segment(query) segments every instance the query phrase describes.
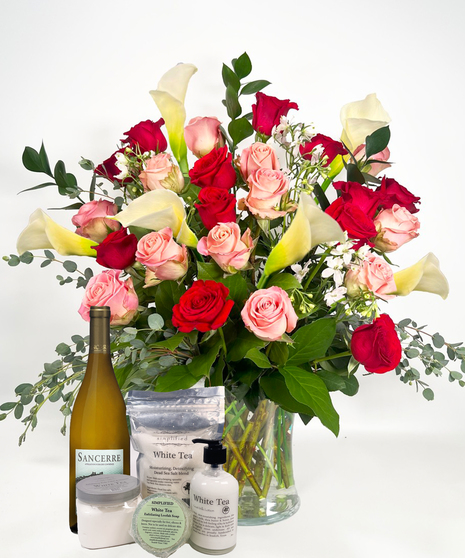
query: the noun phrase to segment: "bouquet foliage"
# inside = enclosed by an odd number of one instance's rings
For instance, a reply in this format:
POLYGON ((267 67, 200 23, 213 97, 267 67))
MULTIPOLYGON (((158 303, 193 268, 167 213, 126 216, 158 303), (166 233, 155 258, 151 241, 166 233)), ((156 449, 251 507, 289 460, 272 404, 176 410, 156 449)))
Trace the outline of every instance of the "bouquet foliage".
MULTIPOLYGON (((184 100, 189 80, 197 70, 192 64, 180 64, 168 71, 151 94, 161 114, 160 120, 140 122, 125 133, 118 150, 97 166, 86 158, 79 164, 90 173, 90 186, 82 188, 60 160, 52 168, 43 145, 39 151, 27 146, 22 157, 26 168, 47 178, 29 190, 51 187, 72 201, 63 208, 70 211, 74 232, 59 225, 45 212, 38 208, 17 240, 17 253, 4 258, 10 266, 41 261, 40 266, 59 265, 65 269, 57 277, 60 285, 73 284, 84 291, 79 313, 87 321, 92 304, 111 307, 112 345, 115 372, 123 394, 131 389, 166 391, 188 388, 201 381, 208 385, 223 385, 234 400, 243 400, 249 410, 255 410, 262 400, 271 400, 284 410, 299 413, 305 424, 315 416, 337 436, 340 421, 329 393, 339 391, 350 397, 358 393, 357 371, 361 363, 369 375, 394 371, 405 384, 415 384, 429 401, 434 396, 422 375, 446 373, 463 386, 462 373, 449 365, 457 363, 465 373, 465 351, 461 343, 446 343, 439 333, 431 335, 409 318, 396 323, 380 308, 391 299, 417 290, 434 293, 446 298, 449 288, 435 255, 429 254, 402 271, 393 272, 390 260, 396 250, 419 235, 419 198, 386 174, 391 172, 389 116, 374 94, 341 108, 342 134, 339 142, 296 120, 298 104, 262 93, 271 83, 249 78, 253 68, 246 52, 222 69, 228 123, 213 117, 195 117, 186 125, 184 100), (78 263, 68 256, 80 256, 78 263)), ((36 384, 22 383, 16 389, 16 399, 1 405, 0 420, 12 413, 26 425, 20 444, 29 428, 35 429, 39 410, 48 401, 59 402, 64 416, 63 434, 86 367, 88 337, 76 335, 56 347, 57 359, 45 365, 36 384)))

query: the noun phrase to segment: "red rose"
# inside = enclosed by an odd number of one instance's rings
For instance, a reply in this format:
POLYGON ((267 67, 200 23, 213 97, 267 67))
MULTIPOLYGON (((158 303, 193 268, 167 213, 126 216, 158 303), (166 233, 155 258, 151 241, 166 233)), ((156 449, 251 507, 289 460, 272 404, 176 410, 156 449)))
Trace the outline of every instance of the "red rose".
POLYGON ((227 319, 234 303, 232 300, 225 300, 229 293, 229 289, 222 284, 211 280, 203 281, 198 279, 181 297, 179 303, 173 307, 173 316, 172 321, 174 326, 178 328, 180 332, 190 332, 194 329, 203 332, 217 329, 223 326, 227 319))
POLYGON ((133 234, 127 234, 127 228, 122 228, 117 231, 111 233, 98 245, 94 247, 97 252, 96 262, 105 267, 112 269, 121 270, 131 265, 135 262, 135 254, 138 242, 137 237, 133 234))
POLYGON ((206 155, 197 160, 192 168, 189 172, 191 182, 201 188, 210 187, 221 188, 227 190, 233 187, 236 181, 236 174, 232 164, 232 155, 228 151, 227 145, 218 149, 215 148, 206 155))
POLYGON ((198 196, 200 204, 194 204, 198 210, 201 219, 205 227, 210 230, 220 222, 227 223, 236 221, 236 200, 234 195, 221 188, 209 187, 201 189, 198 196))
POLYGON ((129 131, 125 132, 126 138, 121 140, 124 143, 128 143, 131 148, 138 147, 142 153, 150 151, 161 152, 165 151, 167 148, 167 142, 160 128, 164 124, 164 120, 161 118, 156 122, 149 120, 144 121, 132 127, 129 131))
POLYGON ((384 373, 394 369, 399 364, 402 354, 402 349, 400 341, 395 330, 395 326, 391 318, 386 314, 382 314, 379 318, 375 319, 372 324, 363 325, 356 328, 352 336, 351 343, 351 350, 355 359, 363 365, 368 372, 379 373, 384 373))
POLYGON ((381 197, 380 193, 358 183, 354 182, 337 181, 333 183, 335 189, 341 192, 341 198, 346 202, 352 203, 358 207, 370 217, 374 217, 375 214, 381 202, 381 197))
POLYGON ((342 229, 347 231, 349 237, 353 239, 358 239, 361 241, 354 246, 355 249, 366 243, 373 247, 375 245, 369 240, 377 235, 377 231, 372 219, 367 216, 365 212, 353 203, 348 202, 344 202, 343 198, 341 196, 327 208, 325 212, 338 222, 342 229))
POLYGON ((258 132, 267 136, 271 136, 272 130, 273 127, 279 125, 281 116, 286 116, 291 108, 298 110, 298 105, 294 102, 290 102, 290 99, 282 100, 275 97, 267 95, 261 92, 256 92, 256 104, 252 105, 252 110, 253 114, 252 125, 253 129, 258 132))
POLYGON ((131 181, 131 179, 125 179, 122 181, 115 177, 120 174, 121 170, 116 166, 116 153, 124 153, 125 148, 121 148, 114 153, 107 159, 97 166, 94 171, 96 174, 105 178, 112 182, 116 181, 120 183, 131 181))
POLYGON ((324 166, 328 166, 333 161, 337 155, 345 155, 348 153, 341 142, 336 141, 329 137, 322 134, 316 134, 311 140, 300 145, 299 150, 303 158, 311 161, 312 158, 311 153, 313 149, 319 145, 323 146, 323 152, 322 156, 326 156, 327 160, 324 166))
POLYGON ((384 175, 381 185, 377 190, 382 197, 382 204, 383 208, 388 209, 392 208, 394 204, 396 204, 407 209, 411 213, 415 213, 420 210, 413 204, 420 203, 420 198, 415 196, 406 188, 393 179, 387 178, 384 175))

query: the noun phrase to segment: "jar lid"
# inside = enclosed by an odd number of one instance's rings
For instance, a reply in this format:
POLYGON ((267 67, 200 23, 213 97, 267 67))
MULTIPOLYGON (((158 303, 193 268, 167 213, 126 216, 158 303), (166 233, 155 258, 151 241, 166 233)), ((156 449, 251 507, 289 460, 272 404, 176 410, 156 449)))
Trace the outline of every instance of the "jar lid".
POLYGON ((79 500, 85 503, 94 504, 106 504, 121 503, 137 497, 140 493, 140 484, 139 479, 128 475, 120 474, 104 474, 100 475, 94 475, 83 479, 76 484, 76 495, 79 500))

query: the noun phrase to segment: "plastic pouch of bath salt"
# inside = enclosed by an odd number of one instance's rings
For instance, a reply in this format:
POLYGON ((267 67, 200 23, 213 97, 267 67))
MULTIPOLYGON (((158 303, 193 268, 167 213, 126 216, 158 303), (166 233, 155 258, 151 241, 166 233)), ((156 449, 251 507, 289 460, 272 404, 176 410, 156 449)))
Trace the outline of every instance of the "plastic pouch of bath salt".
POLYGON ((141 485, 142 498, 158 493, 172 495, 189 504, 189 492, 190 482, 196 470, 203 467, 203 447, 192 443, 193 438, 221 439, 224 425, 224 386, 218 387, 198 387, 170 392, 129 391, 126 404, 131 426, 131 440, 133 447, 139 454, 137 461, 137 472, 141 485))

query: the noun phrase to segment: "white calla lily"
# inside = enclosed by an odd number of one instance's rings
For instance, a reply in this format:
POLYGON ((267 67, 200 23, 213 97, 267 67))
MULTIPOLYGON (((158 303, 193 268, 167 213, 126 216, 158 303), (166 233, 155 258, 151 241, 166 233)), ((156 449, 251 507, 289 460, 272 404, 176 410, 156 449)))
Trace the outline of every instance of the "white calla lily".
POLYGON ((341 136, 341 140, 352 152, 360 145, 365 144, 365 138, 380 128, 387 126, 391 120, 389 115, 382 106, 375 93, 366 96, 364 100, 357 101, 344 105, 341 110, 340 117, 343 128, 341 136))
POLYGON ((172 191, 163 189, 150 191, 131 201, 127 207, 112 218, 120 222, 124 227, 135 226, 157 231, 167 227, 171 229, 177 241, 190 247, 196 247, 197 243, 197 239, 195 235, 188 226, 186 222, 186 211, 182 200, 177 194, 172 191))
POLYGON ((17 250, 19 255, 29 250, 42 249, 53 249, 62 255, 97 256, 96 251, 92 248, 99 243, 74 233, 58 224, 52 219, 41 209, 37 209, 30 217, 28 225, 21 233, 17 241, 17 250))
POLYGON ((419 291, 428 292, 439 295, 445 300, 449 293, 449 285, 446 278, 439 268, 439 262, 436 256, 432 253, 428 253, 425 257, 415 264, 401 271, 394 273, 394 279, 397 289, 394 294, 402 296, 406 296, 413 291, 419 291))
POLYGON ((276 246, 272 250, 266 262, 264 270, 264 278, 272 274, 300 261, 311 249, 319 244, 334 241, 344 242, 345 238, 342 229, 336 221, 320 209, 309 194, 301 193, 297 212, 290 226, 276 246))
POLYGON ((178 64, 163 75, 158 84, 157 90, 149 91, 162 115, 168 132, 169 140, 171 149, 181 168, 184 173, 188 173, 187 154, 187 149, 184 137, 184 126, 186 115, 184 104, 185 97, 189 81, 193 74, 197 72, 197 68, 192 64, 178 64))

